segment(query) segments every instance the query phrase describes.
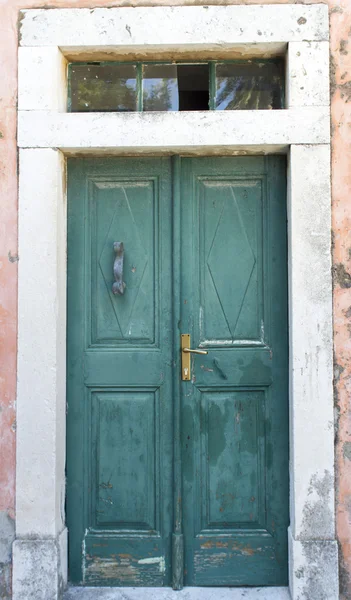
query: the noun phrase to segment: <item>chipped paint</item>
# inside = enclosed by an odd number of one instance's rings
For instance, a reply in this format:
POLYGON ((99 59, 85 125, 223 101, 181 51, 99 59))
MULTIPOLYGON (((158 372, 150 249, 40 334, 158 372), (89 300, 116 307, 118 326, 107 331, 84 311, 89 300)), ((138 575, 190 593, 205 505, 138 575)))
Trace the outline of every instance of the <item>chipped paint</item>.
POLYGON ((146 558, 138 560, 138 564, 146 564, 144 565, 153 564, 159 564, 160 573, 164 573, 165 571, 165 558, 163 557, 152 557, 150 558, 146 558))
POLYGON ((89 584, 101 583, 101 580, 110 581, 114 581, 118 579, 121 585, 128 585, 128 583, 141 581, 138 576, 138 571, 136 567, 129 558, 122 557, 116 558, 118 557, 103 558, 96 556, 86 555, 85 582, 89 584))
MULTIPOLYGON (((200 547, 203 550, 227 548, 240 554, 247 556, 253 556, 256 552, 260 552, 262 548, 253 548, 246 544, 240 543, 234 540, 228 540, 228 542, 214 540, 209 540, 201 544, 200 547)), ((226 553, 224 556, 229 557, 226 553)), ((218 554, 215 555, 218 556, 218 554)))
POLYGON ((162 579, 166 569, 164 556, 152 557, 148 557, 139 559, 128 553, 108 554, 104 557, 87 553, 84 559, 85 565, 85 573, 84 582, 88 585, 101 584, 102 579, 108 585, 116 585, 116 581, 120 586, 129 585, 151 585, 155 577, 155 566, 160 578, 160 583, 162 586, 162 579))

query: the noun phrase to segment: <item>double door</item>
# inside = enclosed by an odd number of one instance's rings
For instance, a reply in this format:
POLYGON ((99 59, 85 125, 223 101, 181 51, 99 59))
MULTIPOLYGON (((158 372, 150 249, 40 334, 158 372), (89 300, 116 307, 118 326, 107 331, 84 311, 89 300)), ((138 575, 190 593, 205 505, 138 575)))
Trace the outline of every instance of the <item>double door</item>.
POLYGON ((182 158, 176 157, 145 158, 71 159, 68 166, 68 223, 67 502, 70 580, 79 584, 109 586, 237 586, 286 585, 287 578, 288 477, 287 288, 285 159, 279 156, 182 158), (181 352, 182 338, 190 348, 203 353, 181 352))

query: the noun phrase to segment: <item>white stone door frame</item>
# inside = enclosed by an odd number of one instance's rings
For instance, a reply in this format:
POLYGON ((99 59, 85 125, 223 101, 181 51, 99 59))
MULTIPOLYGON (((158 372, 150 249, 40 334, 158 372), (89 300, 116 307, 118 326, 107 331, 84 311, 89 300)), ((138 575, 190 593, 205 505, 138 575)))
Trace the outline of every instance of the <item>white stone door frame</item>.
POLYGON ((331 280, 329 54, 327 5, 293 5, 164 7, 97 9, 55 9, 22 11, 20 22, 18 126, 19 164, 19 236, 17 446, 16 538, 13 549, 13 582, 14 600, 51 600, 59 598, 67 580, 67 536, 64 511, 65 489, 66 343, 66 197, 65 156, 140 153, 229 154, 287 152, 288 158, 289 313, 290 343, 290 507, 289 552, 290 592, 293 600, 338 599, 338 564, 334 517, 334 437, 332 371, 332 293, 331 280), (183 113, 73 114, 66 113, 66 60, 113 59, 124 57, 205 57, 270 56, 287 53, 286 110, 183 113))

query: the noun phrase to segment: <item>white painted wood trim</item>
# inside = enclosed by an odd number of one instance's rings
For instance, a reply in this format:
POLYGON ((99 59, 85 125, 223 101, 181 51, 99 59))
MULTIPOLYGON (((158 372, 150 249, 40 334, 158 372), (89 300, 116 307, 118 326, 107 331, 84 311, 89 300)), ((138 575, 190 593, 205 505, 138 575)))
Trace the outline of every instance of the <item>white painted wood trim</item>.
POLYGON ((289 236, 290 378, 291 527, 289 533, 290 555, 290 592, 293 600, 311 600, 315 589, 330 600, 338 600, 338 567, 334 525, 333 484, 334 478, 332 392, 332 323, 330 253, 330 182, 328 40, 328 11, 326 5, 288 5, 257 6, 165 7, 150 8, 25 10, 22 15, 19 60, 19 142, 20 148, 19 233, 19 325, 17 463, 17 537, 14 547, 14 600, 30 597, 41 599, 61 597, 67 557, 62 508, 65 449, 65 248, 65 180, 64 155, 137 152, 190 152, 207 154, 284 151, 288 153, 289 236), (263 112, 96 115, 66 114, 66 58, 84 52, 92 58, 108 51, 115 58, 127 52, 155 52, 216 51, 252 53, 253 49, 269 55, 287 48, 287 110, 263 112), (39 560, 41 567, 29 586, 24 572, 34 573, 39 560), (38 422, 33 424, 33 415, 38 415, 38 422), (311 589, 311 581, 319 587, 311 589))

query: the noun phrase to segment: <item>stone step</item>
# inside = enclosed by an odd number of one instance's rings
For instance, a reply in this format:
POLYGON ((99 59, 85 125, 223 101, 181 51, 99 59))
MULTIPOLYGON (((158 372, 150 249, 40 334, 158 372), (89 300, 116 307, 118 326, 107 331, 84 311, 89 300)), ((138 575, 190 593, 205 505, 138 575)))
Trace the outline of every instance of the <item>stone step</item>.
POLYGON ((170 588, 140 588, 74 587, 69 587, 64 596, 64 600, 290 600, 291 597, 288 588, 283 587, 251 588, 205 587, 187 587, 180 591, 175 591, 170 588))

